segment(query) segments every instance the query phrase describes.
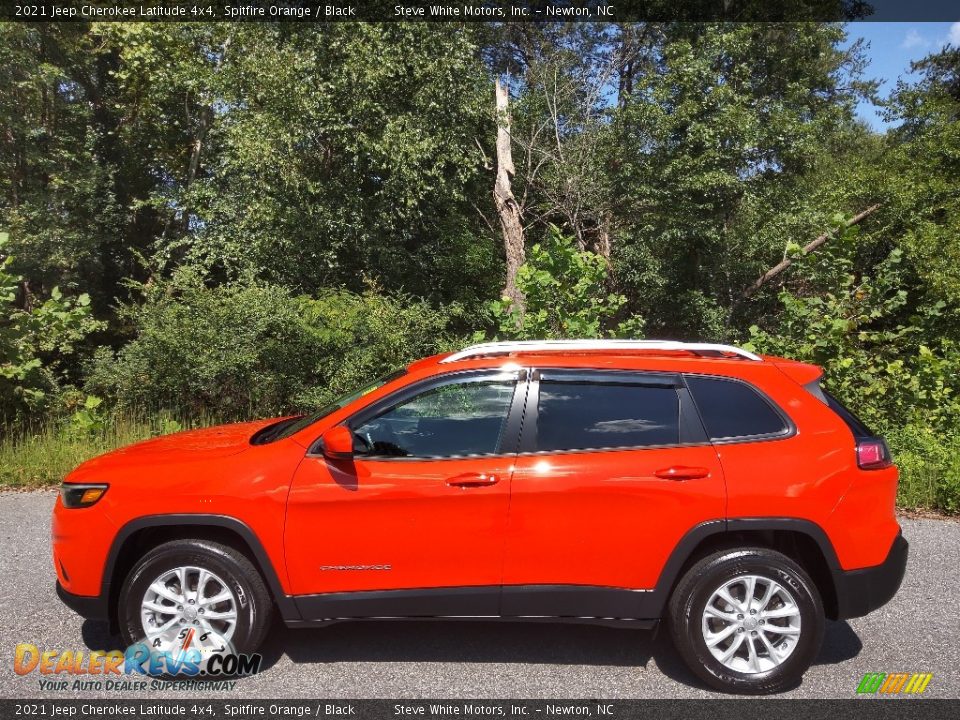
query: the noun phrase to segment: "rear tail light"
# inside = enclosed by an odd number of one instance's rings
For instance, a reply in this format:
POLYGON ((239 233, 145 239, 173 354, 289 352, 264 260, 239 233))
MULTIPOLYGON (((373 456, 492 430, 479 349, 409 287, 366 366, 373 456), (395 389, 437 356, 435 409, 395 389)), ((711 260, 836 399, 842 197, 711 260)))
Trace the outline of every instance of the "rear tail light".
POLYGON ((882 438, 874 437, 867 437, 857 439, 857 461, 860 468, 866 470, 872 470, 881 469, 889 467, 893 464, 890 452, 885 442, 882 438))

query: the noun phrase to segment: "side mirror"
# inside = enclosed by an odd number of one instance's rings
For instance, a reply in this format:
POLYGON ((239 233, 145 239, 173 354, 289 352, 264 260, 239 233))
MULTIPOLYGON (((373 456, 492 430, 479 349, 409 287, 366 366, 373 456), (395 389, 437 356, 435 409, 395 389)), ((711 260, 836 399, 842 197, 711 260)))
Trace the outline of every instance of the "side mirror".
POLYGON ((351 431, 345 426, 339 425, 326 430, 321 437, 321 441, 323 445, 323 453, 327 458, 337 460, 350 459, 353 455, 353 436, 351 431))

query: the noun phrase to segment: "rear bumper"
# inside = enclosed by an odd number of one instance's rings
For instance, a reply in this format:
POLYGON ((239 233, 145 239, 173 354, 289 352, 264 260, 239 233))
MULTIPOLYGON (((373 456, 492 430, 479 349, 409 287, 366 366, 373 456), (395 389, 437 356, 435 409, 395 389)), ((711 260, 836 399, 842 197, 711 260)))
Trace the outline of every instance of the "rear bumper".
POLYGON ((849 571, 836 570, 832 571, 837 600, 837 619, 845 619, 863 616, 887 603, 897 592, 902 582, 905 572, 909 546, 902 534, 898 534, 893 543, 884 562, 877 566, 849 571))
POLYGON ((104 621, 109 619, 107 596, 83 596, 73 594, 64 589, 58 580, 56 584, 56 592, 61 601, 71 609, 85 619, 104 621))

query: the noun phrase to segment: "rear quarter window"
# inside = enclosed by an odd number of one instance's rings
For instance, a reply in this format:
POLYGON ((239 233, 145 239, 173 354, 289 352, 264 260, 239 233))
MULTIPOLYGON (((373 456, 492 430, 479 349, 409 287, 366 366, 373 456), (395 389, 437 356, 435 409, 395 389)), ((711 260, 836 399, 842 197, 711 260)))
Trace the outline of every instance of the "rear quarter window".
POLYGON ((686 376, 686 383, 693 397, 709 437, 714 441, 783 436, 791 431, 786 420, 761 393, 747 383, 738 380, 696 376, 686 376))
POLYGON ((871 437, 875 435, 865 423, 834 396, 822 388, 818 380, 807 384, 804 388, 824 403, 837 415, 842 419, 851 431, 855 438, 871 437))

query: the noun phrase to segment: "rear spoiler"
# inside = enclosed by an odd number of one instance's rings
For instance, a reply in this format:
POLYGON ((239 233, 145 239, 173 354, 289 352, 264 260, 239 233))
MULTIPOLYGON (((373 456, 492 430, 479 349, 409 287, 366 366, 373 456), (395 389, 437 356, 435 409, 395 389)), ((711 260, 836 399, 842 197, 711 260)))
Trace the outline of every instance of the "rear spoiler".
POLYGON ((824 373, 821 367, 815 365, 787 359, 778 358, 772 360, 773 364, 788 377, 799 384, 805 386, 822 378, 824 373))

